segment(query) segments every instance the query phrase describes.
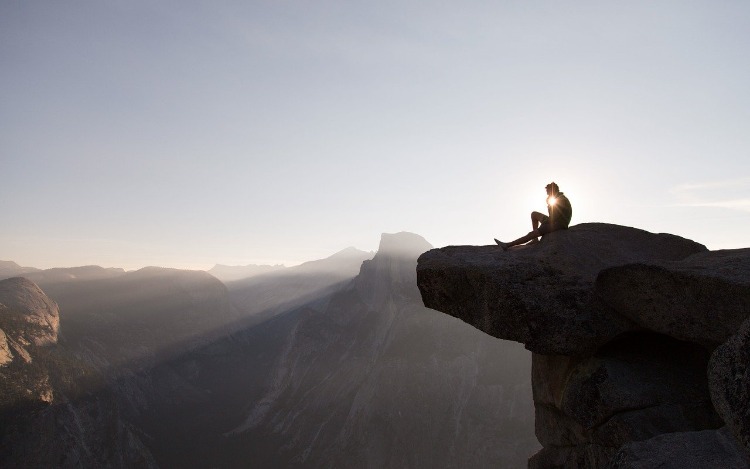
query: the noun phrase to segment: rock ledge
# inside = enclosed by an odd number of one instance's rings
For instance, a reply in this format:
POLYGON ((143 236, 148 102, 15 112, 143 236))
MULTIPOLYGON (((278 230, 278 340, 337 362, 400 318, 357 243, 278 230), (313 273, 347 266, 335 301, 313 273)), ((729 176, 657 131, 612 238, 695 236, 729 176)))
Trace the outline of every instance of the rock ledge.
MULTIPOLYGON (((540 243, 503 250, 496 246, 450 246, 421 254, 416 271, 424 305, 458 318, 495 337, 520 342, 533 352, 532 376, 536 411, 536 433, 544 448, 529 461, 529 467, 603 467, 621 460, 619 467, 652 467, 670 444, 685 444, 686 440, 700 454, 700 438, 708 449, 726 433, 734 435, 721 451, 704 454, 706 460, 722 459, 731 467, 747 459, 745 445, 750 445, 750 423, 746 423, 750 369, 742 360, 748 360, 749 325, 724 346, 750 316, 750 249, 708 251, 705 246, 674 235, 653 233, 622 226, 597 223, 579 225, 547 235, 540 243), (741 383, 724 379, 729 372, 746 380, 741 383), (721 435, 715 430, 729 423, 721 435)), ((694 454, 696 465, 702 456, 694 454)))

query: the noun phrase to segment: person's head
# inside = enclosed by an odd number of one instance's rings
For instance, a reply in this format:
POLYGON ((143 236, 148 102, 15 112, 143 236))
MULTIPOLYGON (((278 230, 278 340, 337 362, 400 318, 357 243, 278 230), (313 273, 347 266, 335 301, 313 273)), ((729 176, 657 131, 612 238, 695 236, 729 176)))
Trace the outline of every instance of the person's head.
POLYGON ((549 183, 545 188, 549 196, 554 196, 558 194, 559 193, 559 189, 558 185, 554 182, 549 183))

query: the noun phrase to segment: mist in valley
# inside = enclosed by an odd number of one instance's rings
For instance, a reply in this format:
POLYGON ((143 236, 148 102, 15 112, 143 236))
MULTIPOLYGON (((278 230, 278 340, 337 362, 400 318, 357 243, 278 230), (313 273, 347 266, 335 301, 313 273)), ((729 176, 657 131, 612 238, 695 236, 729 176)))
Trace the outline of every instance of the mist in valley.
POLYGON ((383 234, 377 253, 348 248, 326 258, 294 266, 261 269, 242 279, 225 278, 225 283, 206 272, 149 267, 135 271, 94 267, 36 270, 2 263, 4 277, 24 276, 60 307, 56 344, 22 344, 23 302, 13 303, 18 311, 2 310, 0 326, 10 340, 10 362, 0 369, 3 391, 1 461, 8 465, 152 467, 520 467, 540 447, 534 436, 529 354, 521 345, 492 338, 453 318, 424 307, 416 284, 416 257, 432 247, 418 234, 383 234), (16 349, 26 350, 28 362, 16 349))

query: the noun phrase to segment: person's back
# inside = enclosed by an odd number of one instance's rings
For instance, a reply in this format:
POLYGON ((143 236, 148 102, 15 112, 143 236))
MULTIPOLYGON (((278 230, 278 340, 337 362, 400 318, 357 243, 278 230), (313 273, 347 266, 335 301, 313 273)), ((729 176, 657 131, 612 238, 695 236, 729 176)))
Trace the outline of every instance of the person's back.
POLYGON ((569 225, 572 218, 572 206, 568 198, 564 194, 563 192, 558 192, 557 194, 551 197, 551 204, 547 206, 552 225, 556 229, 566 229, 569 225))

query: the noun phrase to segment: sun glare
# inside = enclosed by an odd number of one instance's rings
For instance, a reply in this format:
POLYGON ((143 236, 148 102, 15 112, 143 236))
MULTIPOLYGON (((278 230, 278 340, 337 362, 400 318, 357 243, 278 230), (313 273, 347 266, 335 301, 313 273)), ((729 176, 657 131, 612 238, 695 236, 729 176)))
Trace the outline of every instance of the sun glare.
POLYGON ((553 206, 554 206, 556 202, 556 198, 553 196, 549 196, 547 200, 548 205, 553 206))

